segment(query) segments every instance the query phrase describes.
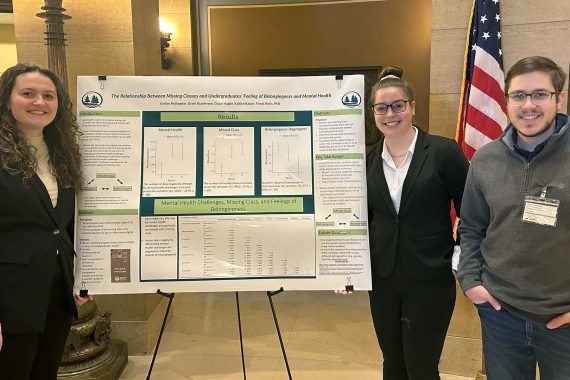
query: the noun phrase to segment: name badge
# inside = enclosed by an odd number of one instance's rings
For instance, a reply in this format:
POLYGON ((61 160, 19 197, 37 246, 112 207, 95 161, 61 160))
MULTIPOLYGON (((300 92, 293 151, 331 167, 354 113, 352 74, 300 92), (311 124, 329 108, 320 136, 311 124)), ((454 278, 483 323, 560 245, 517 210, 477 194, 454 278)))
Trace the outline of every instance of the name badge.
POLYGON ((558 208, 559 210, 560 200, 542 197, 526 196, 525 198, 524 209, 522 218, 523 222, 531 223, 548 226, 556 227, 558 208))

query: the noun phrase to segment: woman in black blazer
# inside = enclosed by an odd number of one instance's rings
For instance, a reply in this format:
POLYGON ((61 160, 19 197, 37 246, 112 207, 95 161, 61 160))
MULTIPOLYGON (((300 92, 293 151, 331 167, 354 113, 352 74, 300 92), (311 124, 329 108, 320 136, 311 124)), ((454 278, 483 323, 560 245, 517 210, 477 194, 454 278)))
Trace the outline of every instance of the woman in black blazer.
POLYGON ((382 132, 383 138, 367 155, 367 177, 373 288, 369 295, 372 317, 384 360, 383 368, 384 380, 439 380, 438 364, 455 301, 455 283, 451 267, 451 259, 455 243, 453 237, 450 213, 451 200, 459 214, 463 189, 468 168, 468 163, 454 140, 430 135, 413 125, 415 106, 412 88, 401 78, 403 70, 388 66, 380 75, 380 79, 372 90, 370 98, 377 128, 382 132))
POLYGON ((80 157, 77 141, 77 127, 69 96, 63 84, 52 71, 31 65, 19 64, 6 70, 0 78, 0 329, 0 375, 1 379, 55 379, 72 318, 77 313, 75 302, 80 304, 87 301, 88 297, 73 296, 73 270, 74 250, 72 241, 74 209, 74 191, 81 186, 80 157))

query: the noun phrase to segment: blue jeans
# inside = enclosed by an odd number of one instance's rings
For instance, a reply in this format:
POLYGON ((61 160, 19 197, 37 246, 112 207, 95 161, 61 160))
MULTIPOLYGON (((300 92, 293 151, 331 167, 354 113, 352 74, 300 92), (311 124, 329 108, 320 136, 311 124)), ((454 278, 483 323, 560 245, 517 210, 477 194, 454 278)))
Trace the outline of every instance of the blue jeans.
POLYGON ((488 302, 477 306, 482 326, 483 350, 488 380, 536 380, 536 364, 538 363, 541 380, 570 380, 570 328, 559 328, 551 331, 543 325, 523 320, 503 309, 496 311, 488 302))

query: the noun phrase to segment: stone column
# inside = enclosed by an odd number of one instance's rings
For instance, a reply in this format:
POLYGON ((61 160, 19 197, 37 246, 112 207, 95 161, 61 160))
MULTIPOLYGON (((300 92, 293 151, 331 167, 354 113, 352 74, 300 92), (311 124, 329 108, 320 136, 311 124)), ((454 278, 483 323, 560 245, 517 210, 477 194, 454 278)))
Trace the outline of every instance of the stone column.
POLYGON ((45 0, 45 5, 41 8, 44 12, 37 13, 36 16, 45 19, 46 28, 45 37, 47 47, 48 63, 48 67, 55 72, 67 88, 67 66, 65 50, 65 44, 64 21, 72 18, 64 13, 66 9, 62 7, 62 0, 45 0))

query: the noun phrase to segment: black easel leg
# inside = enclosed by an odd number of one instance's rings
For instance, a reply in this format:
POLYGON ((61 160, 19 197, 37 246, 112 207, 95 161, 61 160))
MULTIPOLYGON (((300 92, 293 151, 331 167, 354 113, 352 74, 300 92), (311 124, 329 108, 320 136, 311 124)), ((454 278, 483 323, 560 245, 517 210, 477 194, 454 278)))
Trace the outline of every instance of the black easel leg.
POLYGON ((155 348, 153 356, 146 380, 150 380, 152 371, 159 347, 164 330, 167 319, 172 302, 175 294, 173 293, 167 293, 161 292, 159 288, 156 293, 169 299, 169 300, 163 321, 161 328, 155 348))
POLYGON ((244 356, 243 341, 242 328, 240 311, 239 296, 237 290, 235 294, 236 298, 237 311, 238 323, 240 340, 241 356, 242 362, 243 376, 244 380, 246 380, 246 369, 244 356))
POLYGON ((292 380, 292 378, 287 358, 285 349, 280 331, 280 330, 274 306, 272 300, 272 296, 276 295, 284 291, 285 290, 281 287, 280 289, 274 292, 267 291, 267 294, 272 311, 273 316, 276 328, 284 359, 288 375, 290 380, 292 380))

